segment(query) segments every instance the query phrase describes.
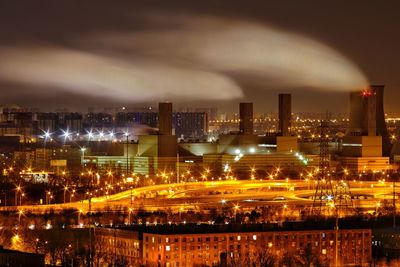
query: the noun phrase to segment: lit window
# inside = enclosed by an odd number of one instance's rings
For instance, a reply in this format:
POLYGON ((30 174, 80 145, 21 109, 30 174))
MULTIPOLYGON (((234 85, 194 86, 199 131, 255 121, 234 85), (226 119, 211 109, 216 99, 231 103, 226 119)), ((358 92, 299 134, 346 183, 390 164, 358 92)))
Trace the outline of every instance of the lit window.
POLYGON ((270 248, 273 246, 272 242, 269 242, 268 245, 269 249, 270 248))
POLYGON ((170 251, 170 246, 168 244, 166 247, 166 251, 170 251))
POLYGON ((240 241, 241 240, 241 236, 237 236, 237 240, 240 241))
POLYGON ((322 249, 322 254, 325 255, 326 255, 327 252, 326 249, 322 249))
POLYGON ((257 236, 255 235, 253 235, 253 240, 257 240, 257 236))

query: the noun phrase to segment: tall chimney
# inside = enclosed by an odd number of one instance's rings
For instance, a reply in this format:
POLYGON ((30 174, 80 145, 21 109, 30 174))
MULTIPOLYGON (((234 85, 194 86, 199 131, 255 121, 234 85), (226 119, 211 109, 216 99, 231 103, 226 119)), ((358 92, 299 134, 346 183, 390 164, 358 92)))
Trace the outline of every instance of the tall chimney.
POLYGON ((158 116, 159 130, 159 134, 162 135, 172 135, 172 103, 159 103, 159 112, 158 116))
POLYGON ((283 136, 287 136, 291 133, 289 132, 291 125, 291 94, 279 94, 279 133, 283 136))
POLYGON ((350 93, 350 117, 348 134, 354 134, 355 131, 361 135, 376 136, 382 136, 382 140, 383 156, 390 156, 391 152, 391 146, 385 120, 384 105, 383 101, 384 85, 371 85, 367 90, 350 93))
POLYGON ((364 116, 363 125, 364 131, 363 129, 363 134, 370 136, 376 136, 377 134, 377 104, 376 93, 372 90, 367 90, 362 93, 363 103, 364 116))
POLYGON ((385 156, 390 156, 391 152, 392 146, 390 142, 389 136, 385 119, 384 104, 384 85, 371 85, 370 87, 371 93, 372 91, 375 96, 376 100, 376 134, 383 137, 382 138, 383 154, 385 156))
POLYGON ((351 92, 350 95, 350 110, 349 123, 347 135, 361 135, 363 134, 364 124, 364 106, 362 97, 362 93, 361 91, 357 91, 355 92, 351 92))
POLYGON ((253 134, 253 103, 240 103, 240 123, 239 127, 240 129, 240 133, 244 135, 248 135, 253 134))

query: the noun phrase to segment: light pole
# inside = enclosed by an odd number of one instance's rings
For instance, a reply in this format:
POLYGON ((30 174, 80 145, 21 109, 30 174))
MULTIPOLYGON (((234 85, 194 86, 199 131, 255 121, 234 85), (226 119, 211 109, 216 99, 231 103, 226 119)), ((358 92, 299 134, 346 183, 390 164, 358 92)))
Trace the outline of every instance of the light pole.
POLYGON ((237 211, 238 211, 240 207, 237 203, 234 207, 234 222, 237 223, 237 211))
POLYGON ((129 156, 128 147, 128 143, 129 139, 128 141, 129 133, 127 132, 125 133, 126 139, 126 177, 128 177, 129 169, 129 156))
POLYGON ((26 194, 22 192, 20 195, 20 204, 19 204, 21 207, 22 203, 22 199, 25 195, 26 194))
POLYGON ((396 199, 396 193, 395 189, 396 185, 395 181, 395 177, 392 173, 393 185, 393 228, 397 227, 396 226, 396 202, 395 197, 396 199))
POLYGON ((82 169, 84 173, 84 169, 85 165, 84 166, 85 159, 84 159, 86 148, 84 147, 81 148, 82 156, 81 164, 82 168, 82 169))
POLYGON ((16 187, 15 196, 15 206, 19 205, 18 204, 18 194, 21 189, 21 187, 19 186, 16 187))
POLYGON ((46 142, 50 137, 51 139, 51 134, 48 129, 44 134, 43 151, 43 170, 45 171, 47 166, 46 161, 46 142))
POLYGON ((75 189, 73 189, 72 192, 72 194, 70 194, 69 199, 70 199, 69 202, 72 202, 72 197, 73 197, 75 193, 75 189))
POLYGON ((78 212, 78 225, 80 225, 81 215, 83 211, 81 208, 78 212))
POLYGON ((18 215, 18 223, 20 224, 21 217, 23 214, 23 210, 19 210, 18 215))
POLYGON ((68 188, 66 185, 64 188, 64 203, 66 203, 66 192, 68 189, 68 188))
POLYGON ((132 208, 129 208, 128 221, 129 226, 131 223, 131 214, 133 210, 132 208))

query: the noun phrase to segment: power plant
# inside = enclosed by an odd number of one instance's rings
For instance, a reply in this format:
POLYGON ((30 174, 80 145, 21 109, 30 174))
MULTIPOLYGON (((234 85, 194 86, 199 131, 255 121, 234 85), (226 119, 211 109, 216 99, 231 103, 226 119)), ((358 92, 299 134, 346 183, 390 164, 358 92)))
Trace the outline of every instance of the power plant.
POLYGON ((350 110, 349 125, 347 135, 343 138, 342 149, 342 164, 358 171, 369 170, 384 170, 388 168, 389 162, 389 158, 391 154, 391 146, 385 120, 385 115, 383 106, 383 99, 384 85, 372 85, 364 91, 350 92, 350 110))
MULTIPOLYGON (((141 123, 150 123, 148 131, 139 131, 135 133, 133 129, 126 129, 126 136, 125 145, 113 142, 110 146, 121 147, 106 150, 102 153, 95 147, 86 151, 82 162, 93 165, 98 169, 104 171, 112 166, 119 168, 129 173, 147 174, 151 175, 160 172, 177 172, 181 173, 194 168, 210 168, 221 174, 232 168, 238 172, 247 172, 252 168, 267 171, 278 166, 288 169, 313 168, 318 166, 320 155, 320 145, 317 128, 307 130, 315 133, 313 138, 302 135, 298 128, 292 125, 296 121, 292 119, 292 94, 282 93, 277 96, 278 110, 276 125, 273 131, 260 131, 255 126, 255 119, 252 102, 237 103, 239 114, 236 128, 229 128, 229 131, 220 132, 213 140, 185 139, 175 135, 176 128, 183 125, 194 113, 182 118, 180 113, 174 112, 172 103, 159 103, 158 110, 145 111, 142 117, 130 115, 125 116, 124 121, 132 120, 141 123)), ((349 113, 349 121, 344 136, 328 136, 327 151, 331 156, 332 166, 341 166, 355 172, 382 171, 390 168, 391 145, 386 127, 383 100, 384 85, 371 85, 369 88, 349 93, 350 104, 349 113)), ((51 120, 53 116, 41 116, 37 117, 44 123, 43 119, 51 120)), ((41 159, 41 166, 48 166, 43 155, 41 159)), ((117 114, 117 121, 122 118, 124 114, 117 114)), ((41 155, 46 152, 42 149, 41 155)))

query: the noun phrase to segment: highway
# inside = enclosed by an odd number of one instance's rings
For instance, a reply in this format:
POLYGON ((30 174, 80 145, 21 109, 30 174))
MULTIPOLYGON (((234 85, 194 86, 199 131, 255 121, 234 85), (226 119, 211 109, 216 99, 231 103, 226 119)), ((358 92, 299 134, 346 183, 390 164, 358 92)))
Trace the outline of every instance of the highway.
MULTIPOLYGON (((214 208, 219 208, 225 205, 231 206, 235 205, 245 208, 251 208, 263 206, 284 206, 303 208, 312 206, 315 190, 315 181, 297 180, 266 180, 262 181, 256 180, 229 180, 227 181, 211 181, 175 184, 165 184, 136 188, 112 195, 92 198, 90 208, 92 212, 129 209, 136 210, 140 209, 150 211, 170 209, 174 211, 200 210, 214 208)), ((373 212, 386 198, 391 201, 393 192, 392 184, 384 181, 363 181, 349 182, 353 205, 373 212)), ((85 200, 62 204, 13 206, 1 207, 0 211, 5 210, 17 211, 21 210, 36 213, 42 213, 52 210, 56 212, 65 209, 75 209, 85 213, 89 211, 89 200, 85 200)), ((333 182, 332 186, 334 192, 336 182, 333 182)))

